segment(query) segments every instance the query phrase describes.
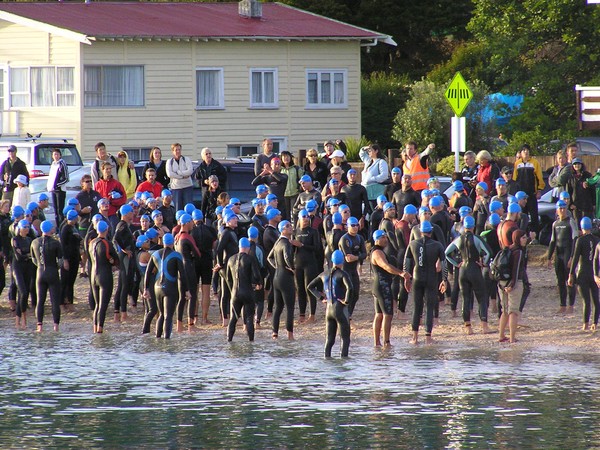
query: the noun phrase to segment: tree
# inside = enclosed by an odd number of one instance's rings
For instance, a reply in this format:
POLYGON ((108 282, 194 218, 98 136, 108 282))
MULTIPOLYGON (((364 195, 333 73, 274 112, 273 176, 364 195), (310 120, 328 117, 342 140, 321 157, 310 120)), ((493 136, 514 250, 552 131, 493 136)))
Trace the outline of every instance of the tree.
MULTIPOLYGON (((425 79, 413 84, 405 107, 398 112, 394 120, 393 138, 403 143, 409 140, 413 140, 424 146, 430 143, 435 143, 437 156, 447 155, 450 151, 450 118, 454 115, 444 96, 445 91, 451 80, 443 84, 437 84, 425 79)), ((488 97, 490 89, 482 82, 476 80, 468 83, 473 94, 473 98, 464 113, 467 119, 467 148, 476 151, 489 148, 491 137, 497 135, 493 122, 484 120, 484 110, 489 107, 494 107, 488 97)))

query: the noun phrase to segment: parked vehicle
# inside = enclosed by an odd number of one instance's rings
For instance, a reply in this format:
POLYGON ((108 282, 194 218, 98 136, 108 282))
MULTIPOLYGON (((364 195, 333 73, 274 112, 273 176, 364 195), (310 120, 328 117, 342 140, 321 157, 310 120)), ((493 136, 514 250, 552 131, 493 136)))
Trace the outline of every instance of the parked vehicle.
POLYGON ((578 155, 600 155, 600 137, 579 137, 575 139, 578 147, 578 155))
POLYGON ((0 139, 0 154, 5 155, 9 146, 14 145, 17 149, 17 156, 26 163, 31 179, 48 175, 52 159, 52 153, 53 149, 57 148, 61 150, 63 160, 65 161, 70 170, 84 166, 81 157, 76 145, 69 142, 70 138, 57 138, 28 137, 24 138, 4 138, 0 139))

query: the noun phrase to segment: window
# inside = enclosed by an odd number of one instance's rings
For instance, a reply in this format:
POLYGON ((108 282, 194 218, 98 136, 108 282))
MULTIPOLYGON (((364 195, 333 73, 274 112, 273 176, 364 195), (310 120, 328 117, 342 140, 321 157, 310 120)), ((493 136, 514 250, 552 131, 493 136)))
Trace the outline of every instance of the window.
POLYGON ((196 85, 197 109, 224 109, 224 92, 223 69, 219 68, 196 68, 196 85))
POLYGON ((123 150, 127 152, 129 160, 134 161, 145 161, 149 160, 150 154, 152 147, 123 147, 123 150))
POLYGON ((307 85, 307 108, 347 108, 347 85, 347 70, 316 70, 310 69, 306 71, 307 85))
POLYGON ((259 146, 254 144, 244 145, 239 145, 233 144, 235 145, 227 145, 227 157, 240 157, 258 154, 259 152, 259 146))
POLYGON ((278 108, 278 76, 277 69, 258 69, 250 69, 250 108, 278 108))
POLYGON ((35 107, 74 106, 75 102, 74 81, 74 67, 51 67, 10 68, 10 94, 12 107, 35 107))
POLYGON ((84 107, 139 107, 144 106, 144 66, 84 66, 84 107))

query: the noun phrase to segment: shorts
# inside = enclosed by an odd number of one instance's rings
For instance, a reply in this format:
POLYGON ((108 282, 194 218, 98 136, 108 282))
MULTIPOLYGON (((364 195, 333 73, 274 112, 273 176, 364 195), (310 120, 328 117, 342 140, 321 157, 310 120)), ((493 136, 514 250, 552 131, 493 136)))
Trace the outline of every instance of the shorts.
POLYGON ((499 287, 501 294, 501 302, 503 311, 507 312, 508 314, 513 313, 520 313, 520 309, 519 311, 523 289, 523 280, 518 280, 513 287, 513 289, 508 293, 503 290, 503 285, 499 283, 499 287))
POLYGON ((203 258, 201 257, 197 268, 199 272, 200 285, 211 285, 212 281, 213 274, 212 267, 212 262, 211 258, 203 258))
POLYGON ((391 283, 381 280, 380 279, 376 286, 373 286, 374 300, 374 306, 376 314, 381 314, 393 316, 393 298, 392 294, 391 283))

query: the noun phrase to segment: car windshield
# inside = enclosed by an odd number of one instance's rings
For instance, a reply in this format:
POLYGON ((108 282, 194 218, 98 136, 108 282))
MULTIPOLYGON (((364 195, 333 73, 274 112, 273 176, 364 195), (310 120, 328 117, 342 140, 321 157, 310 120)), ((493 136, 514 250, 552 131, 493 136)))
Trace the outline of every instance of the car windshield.
POLYGON ((29 185, 29 189, 31 194, 36 194, 47 191, 47 177, 39 177, 37 178, 32 178, 30 181, 29 185))
POLYGON ((82 166, 82 161, 76 146, 72 144, 64 144, 60 145, 54 144, 41 144, 37 146, 38 151, 36 154, 36 159, 35 164, 46 165, 50 165, 52 162, 52 152, 55 148, 59 148, 61 150, 62 158, 68 166, 82 166))

